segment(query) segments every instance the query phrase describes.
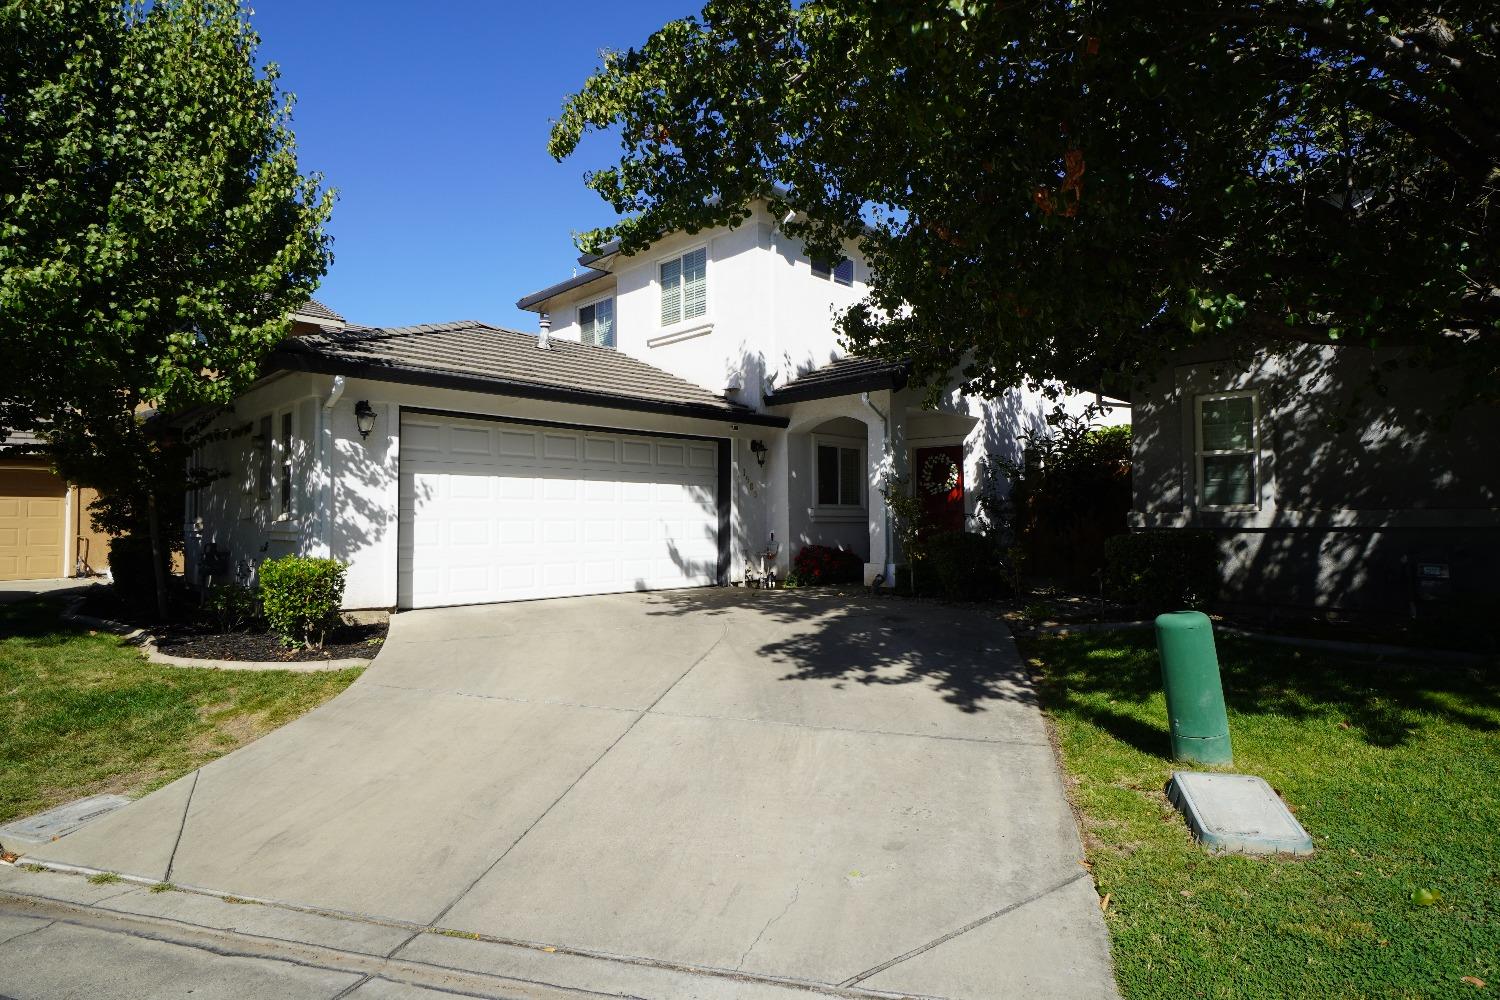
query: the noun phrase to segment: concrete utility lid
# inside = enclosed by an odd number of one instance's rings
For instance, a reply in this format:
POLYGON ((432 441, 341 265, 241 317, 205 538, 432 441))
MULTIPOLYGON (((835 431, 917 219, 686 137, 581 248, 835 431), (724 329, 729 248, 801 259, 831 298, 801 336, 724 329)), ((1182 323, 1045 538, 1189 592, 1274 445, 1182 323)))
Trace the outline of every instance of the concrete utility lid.
POLYGON ((1196 838, 1211 849, 1222 853, 1311 855, 1314 849, 1311 838, 1272 788, 1261 778, 1249 775, 1190 772, 1174 772, 1168 786, 1168 797, 1184 814, 1196 838))
POLYGON ((13 822, 0 828, 0 841, 7 834, 21 839, 39 842, 47 842, 73 832, 92 821, 110 813, 129 803, 131 799, 115 794, 103 794, 73 801, 45 812, 13 822))

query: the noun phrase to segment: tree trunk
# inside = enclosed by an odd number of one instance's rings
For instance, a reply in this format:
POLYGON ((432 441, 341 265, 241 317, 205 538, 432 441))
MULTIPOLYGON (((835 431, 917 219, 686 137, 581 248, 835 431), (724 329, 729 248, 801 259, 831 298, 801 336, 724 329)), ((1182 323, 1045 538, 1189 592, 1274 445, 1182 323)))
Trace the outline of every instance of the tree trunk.
POLYGON ((166 621, 168 614, 166 563, 166 553, 160 529, 156 491, 148 486, 147 495, 149 536, 158 616, 161 621, 166 621))

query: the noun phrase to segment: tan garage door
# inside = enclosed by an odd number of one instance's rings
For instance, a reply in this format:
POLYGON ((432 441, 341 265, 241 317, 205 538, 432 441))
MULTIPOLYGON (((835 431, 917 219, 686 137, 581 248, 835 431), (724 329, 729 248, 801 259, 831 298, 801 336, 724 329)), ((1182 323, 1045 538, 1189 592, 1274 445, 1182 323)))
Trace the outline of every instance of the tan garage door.
POLYGON ((0 581, 56 578, 64 575, 65 513, 66 486, 58 477, 46 470, 0 468, 0 581))

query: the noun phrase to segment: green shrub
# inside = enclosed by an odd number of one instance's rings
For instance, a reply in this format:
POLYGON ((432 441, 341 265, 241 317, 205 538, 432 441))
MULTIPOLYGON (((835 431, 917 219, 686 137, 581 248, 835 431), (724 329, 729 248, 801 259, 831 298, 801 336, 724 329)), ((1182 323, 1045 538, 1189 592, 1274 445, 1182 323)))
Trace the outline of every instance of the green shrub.
POLYGON ((928 534, 923 540, 921 556, 917 568, 917 584, 919 591, 950 600, 971 600, 1007 595, 1010 591, 1010 577, 999 542, 992 537, 972 532, 952 531, 928 534))
POLYGON ((863 577, 864 561, 853 552, 828 546, 812 544, 804 546, 795 558, 788 579, 789 586, 798 587, 837 584, 860 583, 863 577))
POLYGON ((245 630, 261 618, 262 614, 258 597, 254 591, 236 583, 225 583, 211 586, 203 598, 203 613, 209 623, 219 632, 232 632, 245 630))
POLYGON ((1190 529, 1158 529, 1115 536, 1105 542, 1105 587, 1112 598, 1134 604, 1150 614, 1187 609, 1204 609, 1211 606, 1217 595, 1220 582, 1219 551, 1216 539, 1212 532, 1190 529))
POLYGON ((321 648, 327 631, 337 623, 345 582, 346 566, 337 560, 295 556, 265 561, 259 568, 259 592, 265 616, 272 629, 288 647, 302 645, 308 648, 321 648))
MULTIPOLYGON (((127 605, 142 611, 155 608, 156 580, 153 565, 150 539, 144 535, 129 534, 111 538, 109 546, 109 567, 115 594, 127 605)), ((163 568, 169 570, 169 563, 163 560, 163 568)))

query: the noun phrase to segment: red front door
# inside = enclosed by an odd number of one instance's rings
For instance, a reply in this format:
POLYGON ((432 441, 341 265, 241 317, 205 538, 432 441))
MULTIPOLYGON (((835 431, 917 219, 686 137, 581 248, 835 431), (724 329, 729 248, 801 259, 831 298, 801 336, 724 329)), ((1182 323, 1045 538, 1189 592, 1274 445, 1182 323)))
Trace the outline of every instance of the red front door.
POLYGON ((963 465, 963 453, 961 445, 940 447, 916 449, 914 455, 914 488, 922 498, 928 522, 941 531, 962 531, 965 523, 963 465))

